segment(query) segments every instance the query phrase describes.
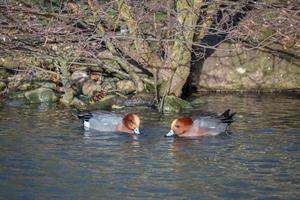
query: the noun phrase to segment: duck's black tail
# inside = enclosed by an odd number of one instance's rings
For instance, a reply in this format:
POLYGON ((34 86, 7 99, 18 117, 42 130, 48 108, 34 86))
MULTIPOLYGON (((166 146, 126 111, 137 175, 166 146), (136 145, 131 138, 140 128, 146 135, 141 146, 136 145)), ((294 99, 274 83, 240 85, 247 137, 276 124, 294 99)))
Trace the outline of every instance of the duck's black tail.
POLYGON ((79 119, 83 121, 88 122, 91 117, 93 117, 92 113, 90 112, 85 112, 83 113, 78 110, 73 110, 75 111, 72 111, 73 116, 74 116, 79 119))
POLYGON ((224 113, 219 116, 219 117, 223 123, 227 123, 229 125, 234 121, 233 118, 233 117, 236 113, 237 112, 231 113, 230 114, 230 109, 227 109, 224 113))

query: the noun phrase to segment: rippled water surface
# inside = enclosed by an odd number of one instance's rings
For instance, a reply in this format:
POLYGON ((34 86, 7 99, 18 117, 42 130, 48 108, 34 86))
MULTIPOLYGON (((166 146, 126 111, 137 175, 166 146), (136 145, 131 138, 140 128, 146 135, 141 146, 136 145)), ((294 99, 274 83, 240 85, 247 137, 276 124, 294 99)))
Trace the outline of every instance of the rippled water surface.
POLYGON ((141 115, 143 135, 136 137, 127 134, 113 133, 102 133, 94 131, 85 132, 82 128, 80 121, 73 117, 70 110, 53 105, 26 105, 15 102, 0 103, 0 199, 300 199, 300 98, 281 96, 235 96, 229 95, 200 97, 208 102, 192 110, 188 110, 183 114, 193 116, 200 116, 212 113, 220 113, 228 107, 237 112, 236 120, 231 127, 232 135, 223 134, 213 137, 205 137, 198 139, 164 138, 163 136, 169 129, 169 123, 177 115, 162 115, 152 110, 139 109, 131 108, 141 115))

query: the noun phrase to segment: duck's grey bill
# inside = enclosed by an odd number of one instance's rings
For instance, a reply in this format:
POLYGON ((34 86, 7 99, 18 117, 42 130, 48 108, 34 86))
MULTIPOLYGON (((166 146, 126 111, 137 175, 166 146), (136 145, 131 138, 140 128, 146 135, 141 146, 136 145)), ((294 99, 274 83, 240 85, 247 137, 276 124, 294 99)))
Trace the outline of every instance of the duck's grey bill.
POLYGON ((142 133, 140 132, 139 128, 136 128, 132 131, 134 131, 134 133, 138 135, 142 133))
POLYGON ((172 130, 171 130, 164 136, 167 137, 171 137, 175 135, 174 131, 172 130))

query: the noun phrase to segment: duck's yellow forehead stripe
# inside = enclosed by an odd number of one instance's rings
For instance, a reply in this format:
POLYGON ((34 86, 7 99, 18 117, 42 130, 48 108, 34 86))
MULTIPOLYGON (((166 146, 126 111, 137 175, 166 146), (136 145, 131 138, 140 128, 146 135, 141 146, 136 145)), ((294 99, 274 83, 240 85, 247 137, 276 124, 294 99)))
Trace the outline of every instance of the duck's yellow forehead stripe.
POLYGON ((136 115, 134 115, 134 119, 136 123, 137 126, 141 125, 140 124, 140 120, 138 116, 136 115))
POLYGON ((173 120, 173 121, 171 125, 171 129, 173 129, 173 128, 177 122, 177 119, 173 120))

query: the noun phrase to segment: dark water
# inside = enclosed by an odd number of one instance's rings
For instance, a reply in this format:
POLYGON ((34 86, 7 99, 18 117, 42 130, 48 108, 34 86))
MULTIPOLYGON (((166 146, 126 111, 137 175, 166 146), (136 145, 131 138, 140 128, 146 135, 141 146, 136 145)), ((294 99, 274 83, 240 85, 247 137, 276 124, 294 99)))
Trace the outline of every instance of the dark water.
POLYGON ((79 121, 72 116, 70 110, 55 106, 39 105, 23 105, 16 102, 11 102, 0 105, 0 199, 300 199, 300 98, 282 96, 258 96, 246 97, 229 95, 202 97, 208 102, 203 106, 186 112, 187 116, 204 115, 210 113, 220 113, 228 107, 237 112, 236 121, 231 125, 232 134, 192 139, 164 138, 163 136, 169 129, 169 123, 176 115, 161 115, 152 110, 132 109, 140 114, 143 121, 142 127, 144 134, 135 138, 127 134, 90 132, 84 132, 79 121))

